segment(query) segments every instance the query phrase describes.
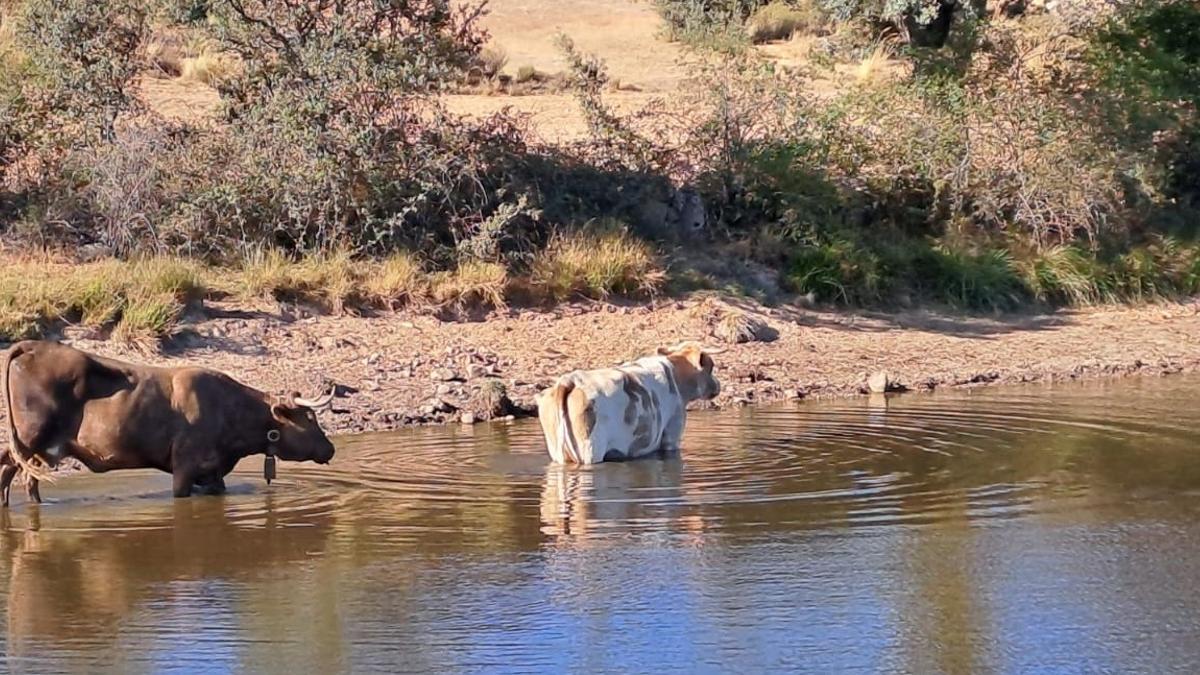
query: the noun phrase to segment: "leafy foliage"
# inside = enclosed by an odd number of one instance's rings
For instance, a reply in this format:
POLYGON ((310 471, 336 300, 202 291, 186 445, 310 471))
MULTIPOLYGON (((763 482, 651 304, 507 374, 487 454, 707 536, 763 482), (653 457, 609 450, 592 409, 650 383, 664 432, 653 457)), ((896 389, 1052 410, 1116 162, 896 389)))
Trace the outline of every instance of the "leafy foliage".
POLYGON ((26 77, 44 86, 40 89, 24 88, 25 103, 34 108, 52 107, 57 114, 42 119, 54 124, 52 134, 70 134, 74 137, 112 140, 118 115, 138 105, 132 87, 140 65, 138 49, 146 33, 147 18, 143 3, 127 0, 105 0, 99 3, 88 0, 28 0, 18 21, 23 45, 28 57, 26 77))

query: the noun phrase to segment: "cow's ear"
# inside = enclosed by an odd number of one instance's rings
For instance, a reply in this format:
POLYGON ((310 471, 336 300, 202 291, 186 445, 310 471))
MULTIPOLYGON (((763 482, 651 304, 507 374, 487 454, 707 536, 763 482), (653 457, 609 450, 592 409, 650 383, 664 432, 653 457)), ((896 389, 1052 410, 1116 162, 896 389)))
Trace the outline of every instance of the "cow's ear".
POLYGON ((659 356, 666 356, 672 353, 669 348, 660 346, 656 351, 659 356))

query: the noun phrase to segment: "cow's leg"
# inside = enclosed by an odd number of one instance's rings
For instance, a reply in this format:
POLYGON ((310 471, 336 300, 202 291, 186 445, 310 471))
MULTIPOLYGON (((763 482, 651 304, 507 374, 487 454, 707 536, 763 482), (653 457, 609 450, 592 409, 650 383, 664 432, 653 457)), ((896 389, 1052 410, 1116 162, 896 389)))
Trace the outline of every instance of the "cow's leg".
POLYGON ((40 496, 39 481, 31 476, 27 476, 27 484, 26 489, 29 499, 34 502, 39 504, 43 501, 40 496))
POLYGON ((178 467, 173 471, 173 496, 176 498, 186 498, 191 496, 195 480, 191 471, 178 467))
POLYGON ((10 498, 11 485, 18 471, 18 467, 13 465, 5 465, 0 468, 0 499, 2 507, 8 507, 10 498))
POLYGON ((685 427, 685 413, 680 413, 669 420, 664 426, 663 433, 658 451, 661 456, 666 457, 673 457, 679 455, 681 447, 681 443, 685 427))

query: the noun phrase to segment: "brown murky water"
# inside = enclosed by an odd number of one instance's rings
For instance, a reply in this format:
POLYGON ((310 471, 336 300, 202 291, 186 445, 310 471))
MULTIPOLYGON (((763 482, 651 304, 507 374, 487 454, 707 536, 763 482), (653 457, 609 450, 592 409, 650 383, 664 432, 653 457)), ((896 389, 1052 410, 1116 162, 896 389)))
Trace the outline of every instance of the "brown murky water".
POLYGON ((12 672, 699 672, 1196 672, 1200 667, 1200 379, 1171 379, 806 404, 693 415, 682 460, 641 462, 583 470, 549 467, 535 422, 344 438, 332 466, 286 465, 270 489, 257 476, 259 461, 248 461, 232 478, 230 496, 172 501, 168 476, 142 473, 76 476, 43 489, 50 502, 37 509, 20 503, 0 519, 0 599, 4 620, 0 669, 12 672))

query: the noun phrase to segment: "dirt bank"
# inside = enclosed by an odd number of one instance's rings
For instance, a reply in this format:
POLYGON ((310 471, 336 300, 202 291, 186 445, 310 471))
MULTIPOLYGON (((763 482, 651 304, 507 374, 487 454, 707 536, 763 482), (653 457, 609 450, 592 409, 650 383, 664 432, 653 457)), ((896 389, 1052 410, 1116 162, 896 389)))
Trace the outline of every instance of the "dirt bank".
POLYGON ((386 430, 413 424, 461 420, 464 411, 483 416, 477 392, 501 382, 516 405, 529 408, 537 390, 571 369, 611 365, 685 338, 718 342, 709 335, 719 318, 738 311, 766 322, 776 335, 772 341, 735 344, 716 359, 724 390, 714 405, 727 406, 795 398, 862 394, 870 373, 886 369, 902 387, 915 391, 982 384, 1061 380, 1141 373, 1170 373, 1200 369, 1200 302, 1127 308, 1106 308, 993 319, 957 317, 924 312, 885 315, 757 306, 712 299, 694 299, 639 306, 570 305, 551 312, 513 311, 479 322, 447 323, 428 316, 399 314, 375 317, 305 317, 294 309, 208 305, 159 353, 149 355, 68 328, 63 339, 89 351, 153 364, 201 364, 224 371, 266 391, 315 393, 330 381, 342 386, 332 412, 321 415, 325 427, 338 433, 386 430))

